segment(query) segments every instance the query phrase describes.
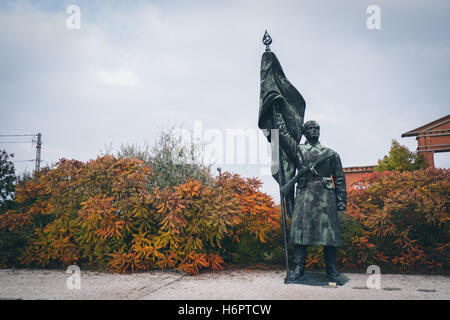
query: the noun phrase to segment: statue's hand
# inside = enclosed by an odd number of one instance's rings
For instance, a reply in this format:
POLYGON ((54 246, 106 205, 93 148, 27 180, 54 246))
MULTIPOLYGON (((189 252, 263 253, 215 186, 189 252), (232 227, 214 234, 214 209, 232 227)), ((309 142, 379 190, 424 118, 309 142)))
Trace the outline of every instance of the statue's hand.
POLYGON ((273 105, 273 110, 278 113, 281 113, 281 106, 280 102, 276 100, 274 104, 273 105))
POLYGON ((310 165, 309 168, 309 170, 313 175, 318 176, 319 174, 316 170, 314 166, 315 165, 310 165))

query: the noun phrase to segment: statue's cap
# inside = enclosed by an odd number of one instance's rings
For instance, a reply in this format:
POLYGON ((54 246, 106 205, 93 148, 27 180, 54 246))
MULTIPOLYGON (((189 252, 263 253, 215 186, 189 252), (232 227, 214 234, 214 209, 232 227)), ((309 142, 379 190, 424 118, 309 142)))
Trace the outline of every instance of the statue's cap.
POLYGON ((318 122, 314 120, 310 120, 306 122, 303 125, 303 132, 309 127, 313 125, 314 125, 320 128, 320 126, 318 122))

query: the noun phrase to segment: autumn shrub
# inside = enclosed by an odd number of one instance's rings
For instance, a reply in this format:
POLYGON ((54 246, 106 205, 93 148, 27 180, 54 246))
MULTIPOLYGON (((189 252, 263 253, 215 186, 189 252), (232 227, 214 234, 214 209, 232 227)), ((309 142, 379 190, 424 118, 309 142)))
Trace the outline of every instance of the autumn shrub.
MULTIPOLYGON (((163 188, 149 188, 149 182, 152 178, 151 169, 140 160, 127 158, 119 159, 107 155, 85 163, 79 161, 61 159, 52 170, 48 168, 18 187, 14 198, 19 208, 0 214, 0 236, 24 234, 21 243, 15 243, 10 247, 16 255, 3 260, 7 266, 18 262, 27 266, 66 266, 72 264, 109 269, 116 272, 139 271, 153 269, 175 268, 190 274, 197 274, 203 269, 223 269, 224 260, 222 256, 235 247, 224 248, 223 243, 238 243, 240 237, 250 237, 259 243, 267 243, 278 226, 276 209, 270 197, 259 191, 261 183, 255 179, 246 179, 226 173, 217 178, 212 185, 206 185, 198 180, 188 180, 179 185, 163 188)), ((0 252, 0 258, 6 258, 6 252, 0 252)), ((233 257, 237 253, 229 252, 233 257)))
POLYGON ((345 242, 341 254, 341 263, 348 268, 366 268, 373 263, 388 270, 425 272, 426 270, 448 272, 448 264, 450 244, 449 232, 450 182, 450 170, 438 169, 424 169, 408 172, 380 172, 367 176, 348 187, 348 207, 346 215, 347 224, 344 228, 346 233, 345 242))
POLYGON ((150 196, 144 192, 146 180, 150 174, 150 170, 137 161, 118 161, 111 157, 104 157, 85 163, 74 160, 61 160, 53 170, 47 169, 41 172, 32 179, 17 188, 15 198, 19 208, 6 213, 0 217, 0 232, 19 232, 26 229, 28 238, 19 260, 26 265, 38 265, 42 266, 64 264, 75 264, 81 261, 94 263, 102 266, 106 264, 110 251, 116 249, 126 242, 130 227, 128 218, 135 220, 142 219, 137 212, 133 217, 129 211, 139 207, 150 196))
POLYGON ((273 262, 278 262, 277 256, 273 256, 273 251, 279 249, 282 243, 280 238, 281 232, 281 217, 280 208, 274 206, 272 198, 268 195, 259 191, 262 184, 260 180, 253 178, 243 178, 236 174, 226 172, 217 176, 215 184, 233 194, 238 203, 240 210, 240 218, 234 226, 229 230, 229 236, 226 240, 222 253, 226 260, 233 263, 244 265, 259 263, 269 260, 273 262))

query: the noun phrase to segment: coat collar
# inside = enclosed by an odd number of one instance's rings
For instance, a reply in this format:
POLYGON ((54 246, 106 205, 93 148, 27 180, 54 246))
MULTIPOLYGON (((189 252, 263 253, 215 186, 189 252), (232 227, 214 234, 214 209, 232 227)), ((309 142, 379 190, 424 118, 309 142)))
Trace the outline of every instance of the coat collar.
POLYGON ((322 150, 323 148, 324 147, 320 144, 319 140, 316 144, 313 144, 309 141, 308 140, 305 142, 305 146, 308 150, 312 148, 313 147, 317 148, 318 150, 322 150))

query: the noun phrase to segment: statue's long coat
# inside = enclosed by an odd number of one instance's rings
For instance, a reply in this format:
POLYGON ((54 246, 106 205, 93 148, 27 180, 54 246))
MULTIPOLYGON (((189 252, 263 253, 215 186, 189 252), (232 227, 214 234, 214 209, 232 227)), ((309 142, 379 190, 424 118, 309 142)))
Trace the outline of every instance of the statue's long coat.
POLYGON ((284 148, 298 167, 309 166, 315 162, 318 158, 327 155, 331 155, 328 159, 316 166, 317 175, 310 172, 298 181, 292 219, 290 234, 290 243, 296 245, 313 245, 342 246, 341 232, 338 219, 337 204, 340 202, 345 209, 346 199, 346 183, 341 161, 339 155, 334 151, 321 145, 320 143, 313 145, 308 141, 304 144, 297 144, 287 131, 281 114, 278 114, 278 121, 277 125, 280 130, 280 141, 284 148))

